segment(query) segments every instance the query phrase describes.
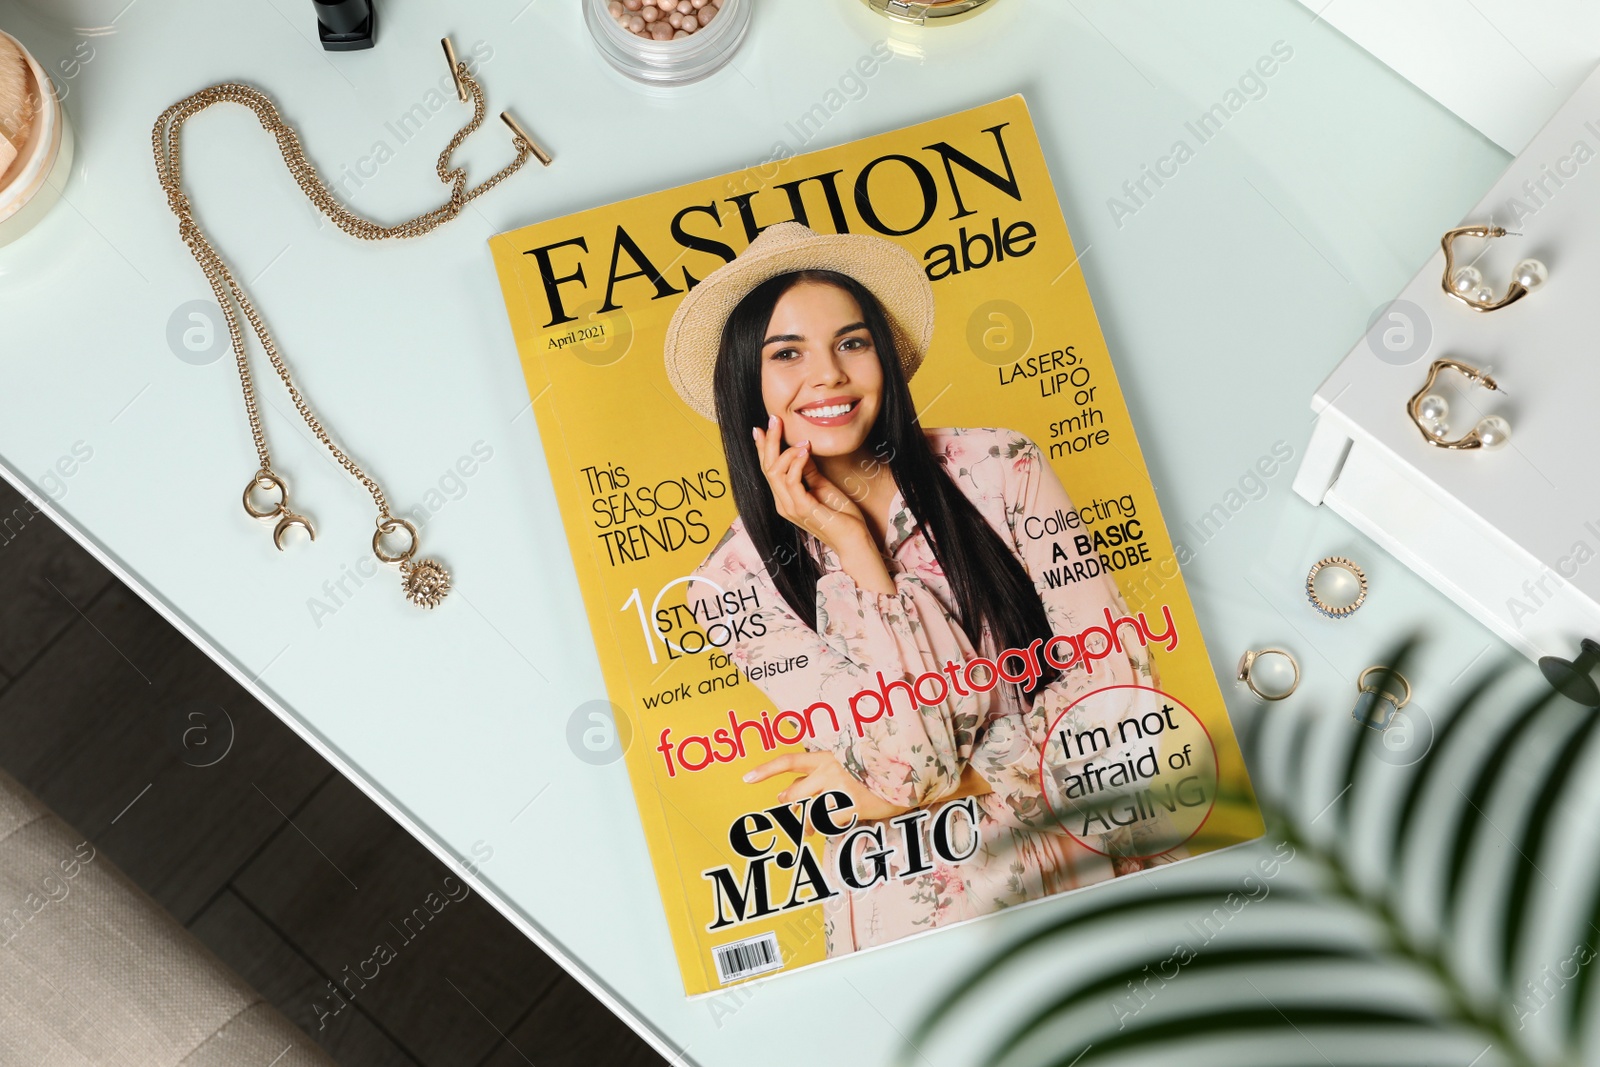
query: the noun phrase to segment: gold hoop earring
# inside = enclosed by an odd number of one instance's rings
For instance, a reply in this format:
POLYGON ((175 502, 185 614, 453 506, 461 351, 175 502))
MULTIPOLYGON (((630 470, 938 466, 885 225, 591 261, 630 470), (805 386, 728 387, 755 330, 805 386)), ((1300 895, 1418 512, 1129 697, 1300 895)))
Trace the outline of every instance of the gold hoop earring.
POLYGON ((1498 226, 1475 225, 1455 228, 1446 232, 1441 241, 1445 259, 1442 286, 1445 293, 1477 311, 1487 312, 1506 307, 1541 287, 1548 280, 1548 270, 1540 260, 1529 258, 1522 260, 1514 267, 1511 282, 1504 296, 1496 300, 1492 289, 1485 285, 1480 270, 1469 264, 1457 268, 1454 264, 1453 243, 1458 237, 1467 236, 1492 239, 1508 235, 1521 236, 1498 226))
POLYGON ((1461 437, 1453 440, 1446 439, 1449 430, 1445 420, 1448 415, 1448 403, 1444 397, 1430 392, 1440 372, 1449 369, 1462 374, 1470 384, 1479 385, 1493 391, 1504 392, 1492 378, 1479 369, 1453 359, 1441 359, 1433 362, 1426 380, 1418 391, 1411 396, 1407 406, 1408 414, 1427 442, 1438 447, 1455 450, 1482 448, 1492 450, 1502 447, 1510 440, 1510 426, 1506 419, 1495 414, 1481 418, 1473 429, 1461 437))

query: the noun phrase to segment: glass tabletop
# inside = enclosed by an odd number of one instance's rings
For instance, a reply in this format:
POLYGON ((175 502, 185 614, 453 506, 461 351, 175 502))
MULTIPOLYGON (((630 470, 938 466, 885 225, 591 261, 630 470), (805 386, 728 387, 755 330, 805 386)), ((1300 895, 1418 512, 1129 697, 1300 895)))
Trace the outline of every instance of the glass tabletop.
MULTIPOLYGON (((1172 535, 1191 550, 1184 570, 1228 701, 1249 704, 1232 671, 1243 649, 1293 646, 1306 675, 1291 705, 1349 705, 1358 673, 1392 636, 1425 619, 1436 636, 1412 672, 1419 702, 1439 701, 1493 641, 1475 622, 1340 521, 1290 492, 1316 386, 1507 162, 1506 154, 1292 0, 1183 4, 1002 0, 958 26, 898 28, 857 0, 756 3, 747 37, 727 67, 689 87, 649 90, 608 66, 592 43, 577 0, 387 5, 375 50, 324 54, 304 4, 131 3, 93 37, 41 19, 33 6, 0 0, 0 21, 56 72, 79 144, 64 200, 36 230, 0 251, 0 463, 13 479, 441 857, 472 868, 485 895, 677 1063, 883 1063, 937 993, 996 944, 1074 905, 1062 899, 698 1001, 685 1000, 622 762, 593 763, 569 740, 572 717, 605 693, 486 241, 496 233, 567 212, 931 118, 1019 92, 1027 97, 1172 535), (406 606, 393 572, 371 566, 371 500, 320 451, 275 383, 262 378, 265 426, 319 537, 280 554, 237 502, 256 466, 233 367, 203 277, 183 247, 155 177, 148 131, 166 105, 218 80, 247 81, 272 96, 331 186, 360 213, 388 223, 440 202, 433 160, 462 118, 438 50, 443 33, 475 59, 493 111, 509 107, 556 159, 512 176, 447 227, 416 242, 357 243, 312 212, 253 118, 240 109, 210 111, 186 128, 185 182, 212 239, 251 290, 308 393, 344 442, 406 509, 421 506, 429 551, 449 560, 457 585, 432 614, 406 606), (1309 613, 1301 590, 1308 565, 1331 553, 1360 559, 1374 590, 1359 619, 1337 624, 1309 613)), ((509 135, 499 129, 468 142, 469 174, 489 175, 510 157, 509 135)), ((919 1064, 968 1063, 960 1034, 916 1051, 919 1064)))

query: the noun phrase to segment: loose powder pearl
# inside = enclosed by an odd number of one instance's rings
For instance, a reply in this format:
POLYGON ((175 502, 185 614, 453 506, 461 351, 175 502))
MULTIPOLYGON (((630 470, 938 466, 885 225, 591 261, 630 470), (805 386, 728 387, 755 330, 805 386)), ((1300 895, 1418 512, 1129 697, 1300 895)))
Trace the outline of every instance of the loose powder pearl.
POLYGON ((706 26, 721 12, 717 0, 608 0, 607 9, 622 29, 637 36, 658 41, 673 40, 689 36, 706 26))

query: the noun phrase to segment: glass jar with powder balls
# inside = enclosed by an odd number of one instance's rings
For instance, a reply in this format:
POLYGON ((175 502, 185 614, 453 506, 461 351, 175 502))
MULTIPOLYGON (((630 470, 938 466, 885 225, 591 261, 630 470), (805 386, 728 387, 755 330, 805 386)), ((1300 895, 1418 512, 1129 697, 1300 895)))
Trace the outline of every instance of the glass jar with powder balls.
POLYGON ((601 54, 618 70, 643 82, 659 85, 681 85, 708 76, 728 62, 745 36, 751 13, 751 0, 582 0, 586 23, 601 54))

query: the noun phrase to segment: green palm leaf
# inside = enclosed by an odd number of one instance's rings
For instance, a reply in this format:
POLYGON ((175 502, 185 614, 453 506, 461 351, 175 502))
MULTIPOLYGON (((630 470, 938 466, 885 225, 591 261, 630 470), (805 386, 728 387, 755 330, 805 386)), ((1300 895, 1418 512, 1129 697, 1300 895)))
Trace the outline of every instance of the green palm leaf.
POLYGON ((1600 709, 1587 709, 1581 723, 1567 738, 1528 813, 1513 868, 1499 955, 1500 978, 1508 984, 1512 983, 1516 948, 1532 911, 1530 892, 1533 877, 1537 870, 1537 857, 1543 852, 1548 830, 1559 801, 1572 787, 1571 779, 1580 757, 1586 750, 1600 720, 1600 709))
MULTIPOLYGON (((1596 955, 1592 952, 1579 960, 1577 972, 1573 979, 1572 995, 1568 1003, 1568 1012, 1565 1030, 1570 1048, 1580 1047, 1592 1036, 1590 1030, 1599 1021, 1593 1015, 1586 1017, 1583 1009, 1588 1005, 1595 972, 1596 955)), ((1600 882, 1597 883, 1593 892, 1593 900, 1588 911, 1586 929, 1580 932, 1583 942, 1588 944, 1589 934, 1600 930, 1600 882)))
POLYGON ((1513 741, 1526 735, 1539 717, 1553 706, 1556 712, 1565 713, 1567 707, 1554 690, 1548 690, 1525 703, 1519 712, 1505 721, 1498 730, 1488 732, 1476 740, 1481 744, 1485 737, 1491 739, 1487 755, 1472 781, 1470 790, 1461 791, 1466 803, 1459 807, 1455 824, 1446 837, 1449 857, 1445 887, 1444 925, 1448 929, 1457 916, 1463 895, 1461 881, 1471 844, 1475 839, 1472 833, 1473 827, 1489 822, 1484 810, 1489 798, 1505 769, 1514 746, 1513 741))
MULTIPOLYGON (((1393 683, 1403 675, 1403 670, 1408 667, 1417 642, 1414 636, 1402 642, 1388 659, 1386 668, 1378 672, 1370 686, 1380 692, 1392 691, 1395 687, 1393 683)), ((1363 758, 1366 737, 1358 735, 1349 747, 1343 776, 1344 788, 1338 796, 1347 797, 1354 795, 1360 770, 1365 764, 1363 758)), ((1351 805, 1344 803, 1339 806, 1336 815, 1336 825, 1341 831, 1345 830, 1351 805)))
POLYGON ((1187 1042, 1199 1037, 1223 1034, 1239 1038, 1250 1032, 1301 1034, 1307 1029, 1326 1027, 1419 1027, 1430 1030, 1442 1029, 1437 1018, 1395 1007, 1328 1007, 1288 1005, 1267 1007, 1199 1011, 1171 1017, 1137 1032, 1125 1032, 1095 1043, 1086 1052, 1063 1056, 1051 1062, 1051 1067, 1083 1067, 1113 1054, 1162 1042, 1187 1042))
POLYGON ((1397 866, 1401 858, 1415 846, 1421 798, 1425 795, 1437 769, 1443 763, 1441 754, 1449 750, 1458 735, 1468 734, 1462 727, 1477 718, 1489 713, 1483 709, 1482 699, 1502 675, 1500 670, 1492 670, 1480 676, 1462 696, 1448 715, 1433 744, 1419 761, 1398 810, 1397 831, 1391 838, 1390 867, 1397 866))
MULTIPOLYGON (((979 992, 985 980, 998 973, 1026 953, 1036 951, 1059 939, 1069 937, 1088 927, 1097 927, 1113 919, 1153 919, 1164 912, 1201 905, 1219 905, 1232 893, 1240 892, 1237 884, 1219 884, 1120 896, 1108 894, 1107 898, 1032 930, 1025 936, 1008 942, 939 996, 910 1029, 901 1048, 899 1063, 909 1064, 917 1048, 926 1042, 935 1028, 960 1007, 965 1000, 979 992)), ((1291 897, 1305 898, 1293 886, 1276 891, 1291 897)))
MULTIPOLYGON (((1066 1067, 1134 1053, 1152 1061, 1197 1038, 1242 1042, 1286 1036, 1297 1039, 1276 1062, 1340 1064, 1340 1051, 1306 1056, 1306 1031, 1362 1037, 1438 1035, 1423 1047, 1427 1062, 1456 1063, 1451 1039, 1473 1037, 1518 1067, 1543 1067, 1523 1033, 1507 1027, 1508 1004, 1517 998, 1518 950, 1544 902, 1535 887, 1539 858, 1550 849, 1551 824, 1584 787, 1579 769, 1600 728, 1600 708, 1577 710, 1543 685, 1513 706, 1494 695, 1509 668, 1501 666, 1475 679, 1435 725, 1434 743, 1407 767, 1387 766, 1366 727, 1349 719, 1348 747, 1331 751, 1323 739, 1327 714, 1350 718, 1342 708, 1297 717, 1282 706, 1258 712, 1237 731, 1247 761, 1260 768, 1270 720, 1291 797, 1262 800, 1269 835, 1309 861, 1291 882, 1276 884, 1249 911, 1263 925, 1239 940, 1207 940, 1172 973, 1172 958, 1122 934, 1213 908, 1245 889, 1236 874, 1216 879, 1220 858, 1202 858, 1186 869, 1193 879, 1146 880, 1048 920, 999 947, 939 996, 911 1029, 901 1063, 957 1019, 968 1033, 979 999, 1026 972, 1036 992, 1039 968, 1060 968, 1045 996, 996 1028, 980 1061, 989 1065, 1046 1063, 1066 1067), (1462 971, 1471 953, 1443 953, 1400 917, 1398 901, 1416 898, 1403 857, 1436 862, 1440 878, 1441 929, 1454 930, 1464 912, 1468 861, 1501 835, 1484 812, 1518 786, 1510 774, 1513 756, 1540 762, 1526 787, 1523 821, 1493 884, 1497 934, 1456 930, 1456 937, 1479 936, 1493 962, 1490 974, 1462 971), (1335 995, 1319 984, 1332 967, 1344 974, 1383 976, 1432 991, 1413 1004, 1377 997, 1362 984, 1335 995), (1334 812, 1330 843, 1317 844, 1293 813, 1320 807, 1306 793, 1330 757, 1335 763, 1335 801, 1320 810, 1334 812), (1217 1004, 1145 1012, 1147 991, 1186 981, 1217 1004), (1387 881, 1377 887, 1356 877, 1348 864, 1376 844, 1387 859, 1387 881), (1117 1029, 1095 1036, 1073 1020, 1092 1019, 1095 1005, 1104 1004, 1117 1029), (1522 740, 1565 722, 1556 744, 1524 745, 1522 740), (1274 993, 1274 981, 1319 992, 1309 1001, 1274 993), (1071 1049, 1052 1043, 1051 1034, 1074 1032, 1071 1049), (1348 932, 1355 918, 1362 936, 1329 937, 1328 930, 1348 932), (1487 1004, 1479 992, 1487 982, 1497 995, 1487 1004), (1444 776, 1470 768, 1447 790, 1444 776), (1374 806, 1376 789, 1396 800, 1374 806)), ((1562 1031, 1569 1050, 1580 1047, 1597 968, 1590 953, 1571 979, 1562 1031)), ((1600 889, 1595 884, 1575 943, 1588 944, 1600 933, 1600 889)), ((1404 641, 1378 661, 1399 673, 1414 647, 1404 641)), ((1600 847, 1599 827, 1584 841, 1563 843, 1568 849, 1600 847)))
MULTIPOLYGON (((1147 971, 1169 961, 1171 957, 1162 951, 1109 972, 1062 993, 1037 1009, 1013 1029, 982 1061, 991 1067, 1001 1063, 1015 1050, 1058 1019, 1086 1005, 1095 998, 1122 991, 1132 984, 1148 978, 1147 971)), ((1257 945, 1244 948, 1212 951, 1197 955, 1181 968, 1183 977, 1240 970, 1242 965, 1368 960, 1376 958, 1371 949, 1360 945, 1281 946, 1276 945, 1257 945)))

